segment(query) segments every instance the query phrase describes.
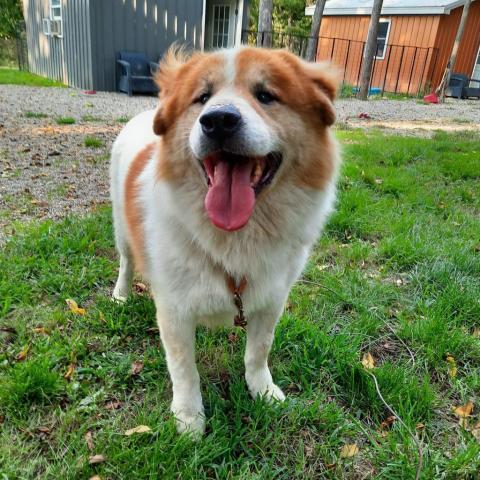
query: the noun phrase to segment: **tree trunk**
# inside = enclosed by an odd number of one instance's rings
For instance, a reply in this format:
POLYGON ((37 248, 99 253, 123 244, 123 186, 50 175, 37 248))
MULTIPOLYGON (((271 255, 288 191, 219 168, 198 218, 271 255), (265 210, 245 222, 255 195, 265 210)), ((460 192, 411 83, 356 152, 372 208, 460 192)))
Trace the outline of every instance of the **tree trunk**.
POLYGON ((455 65, 457 55, 459 46, 461 42, 468 17, 471 0, 466 0, 463 10, 462 15, 451 54, 450 58, 440 84, 436 92, 439 96, 439 100, 443 103, 445 99, 445 91, 449 84, 451 73, 455 65))
POLYGON ((273 0, 260 0, 259 9, 259 18, 257 38, 257 47, 266 47, 270 48, 272 45, 272 20, 273 4, 273 0))
POLYGON ((360 78, 360 83, 357 98, 364 100, 367 100, 370 82, 372 70, 373 62, 377 47, 378 26, 383 2, 383 0, 374 0, 368 34, 363 57, 363 61, 360 78))
POLYGON ((319 34, 326 0, 317 0, 312 21, 310 36, 308 42, 307 50, 306 55, 306 60, 312 62, 316 60, 317 51, 319 39, 319 34))

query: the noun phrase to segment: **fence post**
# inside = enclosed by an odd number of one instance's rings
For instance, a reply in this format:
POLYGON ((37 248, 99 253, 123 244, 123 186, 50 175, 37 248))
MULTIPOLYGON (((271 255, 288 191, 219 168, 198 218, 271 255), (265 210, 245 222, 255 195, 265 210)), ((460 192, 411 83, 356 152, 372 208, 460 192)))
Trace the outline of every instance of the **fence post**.
POLYGON ((415 65, 415 63, 417 52, 418 47, 415 47, 414 56, 412 62, 412 66, 410 72, 408 85, 407 90, 407 96, 409 93, 409 91, 412 77, 415 65))
POLYGON ((358 90, 360 76, 363 60, 363 53, 365 46, 365 42, 362 42, 361 56, 360 59, 358 72, 356 86, 358 90))
POLYGON ((346 55, 344 67, 344 72, 343 77, 342 84, 345 84, 345 80, 347 68, 349 53, 350 50, 351 40, 348 40, 348 43, 346 55))
POLYGON ((429 53, 430 48, 428 48, 426 52, 425 59, 422 70, 422 73, 419 82, 419 86, 417 92, 417 97, 419 96, 421 89, 425 72, 425 70, 429 53))
POLYGON ((385 88, 386 80, 389 66, 391 55, 392 50, 392 46, 387 46, 388 51, 388 55, 385 72, 382 88, 381 93, 382 98, 385 90, 385 88))
POLYGON ((405 46, 402 46, 402 50, 399 64, 399 68, 397 74, 397 78, 395 86, 395 90, 394 92, 396 95, 397 91, 398 85, 400 73, 402 65, 403 58, 404 54, 405 46))

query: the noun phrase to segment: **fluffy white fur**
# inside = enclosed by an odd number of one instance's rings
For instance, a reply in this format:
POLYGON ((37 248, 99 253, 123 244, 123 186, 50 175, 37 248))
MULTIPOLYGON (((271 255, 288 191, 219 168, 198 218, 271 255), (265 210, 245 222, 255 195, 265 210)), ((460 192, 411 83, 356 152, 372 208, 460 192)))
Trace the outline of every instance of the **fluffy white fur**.
MULTIPOLYGON (((157 311, 157 319, 173 385, 172 410, 176 418, 179 431, 188 431, 198 434, 203 433, 205 423, 199 377, 195 363, 194 328, 200 323, 211 326, 232 324, 236 312, 231 295, 226 286, 225 271, 239 280, 245 274, 249 283, 242 297, 248 322, 245 358, 245 377, 251 395, 283 400, 285 395, 273 382, 267 363, 275 328, 291 287, 301 273, 312 247, 333 207, 335 196, 335 174, 322 192, 285 182, 276 185, 264 200, 257 203, 254 213, 246 227, 236 232, 218 231, 208 220, 204 207, 205 187, 202 172, 192 166, 193 173, 180 186, 157 180, 155 173, 158 146, 140 177, 140 205, 144 215, 145 261, 146 279, 150 284, 157 311)), ((124 208, 124 185, 129 166, 137 153, 147 144, 158 139, 151 130, 155 111, 148 111, 137 116, 126 125, 114 143, 111 161, 111 192, 117 249, 120 254, 120 270, 113 297, 124 301, 128 295, 133 273, 124 208)), ((228 87, 211 99, 205 108, 217 102, 234 102, 244 115, 254 115, 244 100, 238 99, 234 90, 228 87)), ((201 150, 200 131, 197 121, 190 134, 190 148, 201 150)), ((267 126, 261 124, 251 131, 250 145, 255 149, 255 130, 265 137, 269 135, 267 126)), ((287 145, 283 155, 289 155, 287 145)), ((257 150, 266 143, 264 138, 257 150)))

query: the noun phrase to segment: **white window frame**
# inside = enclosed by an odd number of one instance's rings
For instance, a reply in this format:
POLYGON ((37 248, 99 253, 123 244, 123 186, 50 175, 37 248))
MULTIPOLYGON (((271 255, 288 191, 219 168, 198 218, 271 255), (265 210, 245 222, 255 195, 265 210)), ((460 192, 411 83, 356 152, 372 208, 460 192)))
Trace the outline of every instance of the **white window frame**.
MULTIPOLYGON (((391 18, 384 18, 379 20, 379 23, 388 23, 387 33, 386 34, 385 38, 385 42, 382 56, 375 56, 376 61, 377 60, 384 60, 385 58, 386 53, 388 45, 389 36, 391 27, 391 18)), ((378 34, 376 41, 378 45, 378 34)))
POLYGON ((42 28, 43 34, 47 36, 51 36, 51 22, 50 18, 43 18, 42 21, 42 28))
MULTIPOLYGON (((218 8, 223 7, 224 11, 222 29, 221 38, 222 36, 222 47, 218 47, 218 36, 221 33, 217 33, 217 45, 214 45, 215 31, 215 27, 213 23, 212 28, 212 44, 213 48, 227 48, 223 46, 223 42, 225 34, 225 20, 228 20, 228 27, 230 30, 230 12, 231 4, 214 4, 213 7, 213 14, 212 21, 215 22, 215 10, 218 8), (225 10, 228 6, 228 19, 225 15, 225 10)), ((227 47, 228 45, 229 35, 227 29, 227 47)))
POLYGON ((58 5, 53 5, 54 0, 50 0, 49 2, 50 20, 52 21, 56 21, 60 23, 60 33, 54 35, 58 37, 58 38, 62 38, 63 36, 63 13, 62 0, 58 0, 58 5), (54 14, 54 10, 58 10, 59 9, 61 14, 57 15, 54 14))

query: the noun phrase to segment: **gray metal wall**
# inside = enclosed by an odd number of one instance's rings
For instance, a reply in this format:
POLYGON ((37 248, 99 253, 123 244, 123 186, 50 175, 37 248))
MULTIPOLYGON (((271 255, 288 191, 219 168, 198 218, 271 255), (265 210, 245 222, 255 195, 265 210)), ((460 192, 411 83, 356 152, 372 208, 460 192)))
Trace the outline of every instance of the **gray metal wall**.
POLYGON ((121 50, 125 50, 145 52, 151 60, 157 61, 173 42, 186 43, 195 48, 200 48, 201 44, 203 0, 90 0, 91 33, 93 76, 93 88, 100 90, 115 90, 115 53, 121 50))
POLYGON ((49 0, 23 0, 24 6, 24 13, 26 22, 29 68, 31 72, 39 75, 44 76, 60 81, 64 81, 63 62, 63 44, 62 39, 44 35, 42 31, 42 19, 49 16, 49 0))
POLYGON ((60 81, 71 86, 88 89, 93 88, 92 75, 92 59, 90 47, 89 6, 89 0, 62 0, 63 37, 47 36, 43 34, 42 25, 42 18, 49 18, 49 0, 23 0, 24 12, 26 24, 29 66, 31 72, 60 81))

